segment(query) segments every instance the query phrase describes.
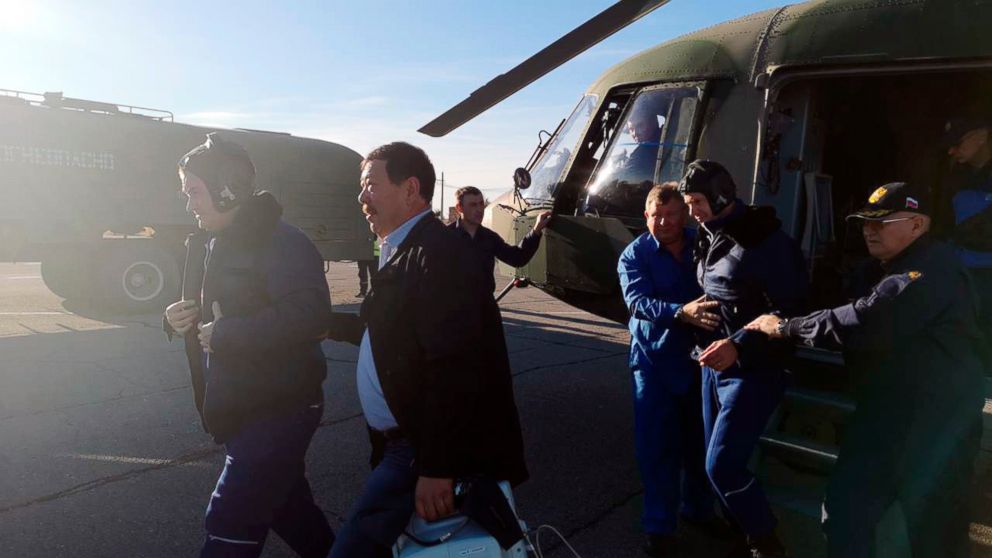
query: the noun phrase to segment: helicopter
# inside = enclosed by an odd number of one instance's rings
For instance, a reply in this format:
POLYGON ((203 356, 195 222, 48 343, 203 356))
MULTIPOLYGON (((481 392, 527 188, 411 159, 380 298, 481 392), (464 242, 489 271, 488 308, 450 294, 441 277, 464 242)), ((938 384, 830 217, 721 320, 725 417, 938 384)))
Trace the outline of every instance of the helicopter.
MULTIPOLYGON (((844 303, 843 276, 867 257, 859 231, 845 225, 844 217, 859 206, 878 185, 910 177, 939 186, 951 166, 940 144, 945 120, 984 109, 992 91, 992 3, 960 0, 819 0, 770 9, 680 36, 643 51, 609 68, 585 90, 576 106, 537 147, 527 164, 514 173, 514 188, 488 207, 485 224, 512 243, 521 240, 538 214, 549 209, 555 213, 541 246, 528 266, 500 271, 514 276, 516 284, 530 284, 575 307, 621 323, 627 320, 615 267, 622 250, 647 228, 643 213, 645 196, 653 184, 680 180, 687 165, 697 157, 718 161, 731 172, 746 203, 774 207, 783 227, 801 246, 811 277, 811 308, 831 307, 844 303), (646 117, 657 130, 653 142, 637 137, 636 121, 646 117), (636 150, 647 144, 654 152, 648 163, 630 167, 636 150)), ((849 398, 851 383, 838 352, 799 348, 790 367, 794 387, 763 438, 761 448, 801 473, 826 474, 834 463, 845 420, 856 404, 849 398)), ((419 130, 430 136, 441 137, 667 1, 620 1, 511 70, 493 80, 419 130)), ((786 498, 812 518, 819 518, 818 491, 782 476, 775 479, 786 498), (815 494, 799 505, 799 494, 815 494)))

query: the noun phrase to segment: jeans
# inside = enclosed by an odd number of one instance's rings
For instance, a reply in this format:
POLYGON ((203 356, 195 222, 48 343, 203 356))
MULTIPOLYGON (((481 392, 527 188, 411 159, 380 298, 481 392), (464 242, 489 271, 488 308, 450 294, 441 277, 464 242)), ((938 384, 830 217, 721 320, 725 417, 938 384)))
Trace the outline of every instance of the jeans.
POLYGON ((382 460, 375 466, 366 483, 364 492, 353 506, 348 521, 341 527, 329 558, 377 558, 390 555, 390 549, 409 522, 414 510, 414 493, 418 476, 414 468, 414 449, 406 439, 386 442, 382 460))

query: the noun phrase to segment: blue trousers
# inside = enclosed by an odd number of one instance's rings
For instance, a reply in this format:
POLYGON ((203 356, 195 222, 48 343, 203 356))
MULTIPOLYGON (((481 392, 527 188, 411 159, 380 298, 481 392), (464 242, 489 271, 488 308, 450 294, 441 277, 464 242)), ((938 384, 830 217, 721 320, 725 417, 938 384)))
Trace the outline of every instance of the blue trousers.
POLYGON ((644 490, 644 507, 641 521, 645 533, 662 535, 675 533, 680 505, 682 514, 694 520, 706 520, 714 517, 714 499, 704 467, 704 441, 698 369, 692 371, 693 379, 685 393, 675 393, 665 375, 675 372, 664 367, 654 370, 632 369, 635 419, 635 448, 644 490))
POLYGON ((771 415, 784 396, 785 380, 783 370, 743 369, 736 365, 720 373, 704 366, 702 371, 703 418, 706 443, 705 467, 708 476, 724 508, 748 536, 759 536, 772 532, 777 522, 764 493, 752 472, 748 468, 748 461, 771 415))
POLYGON ((382 458, 372 471, 366 483, 364 492, 354 505, 347 521, 341 528, 330 553, 330 558, 375 558, 391 556, 390 548, 406 527, 415 509, 414 493, 418 476, 414 468, 414 449, 406 440, 386 442, 382 458))
POLYGON ((315 504, 305 473, 305 457, 308 447, 322 415, 322 406, 316 406, 292 414, 259 421, 247 426, 225 444, 227 452, 225 465, 207 508, 205 522, 207 537, 201 551, 201 558, 253 558, 260 555, 269 530, 273 530, 299 555, 306 558, 325 558, 335 537, 321 509, 315 504))

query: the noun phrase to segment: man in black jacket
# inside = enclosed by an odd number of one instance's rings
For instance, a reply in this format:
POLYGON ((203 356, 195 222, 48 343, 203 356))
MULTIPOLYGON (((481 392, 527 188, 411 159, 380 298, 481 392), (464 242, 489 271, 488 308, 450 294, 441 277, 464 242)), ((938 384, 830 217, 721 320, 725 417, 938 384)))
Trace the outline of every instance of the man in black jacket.
POLYGON ((955 557, 968 555, 968 491, 982 430, 983 387, 979 345, 982 340, 976 324, 977 308, 969 275, 950 247, 932 239, 929 234, 931 207, 930 194, 923 185, 892 183, 876 189, 863 209, 851 216, 860 220, 868 251, 877 261, 870 273, 878 282, 849 304, 790 319, 764 314, 746 327, 774 339, 792 339, 815 347, 842 348, 853 378, 857 410, 845 426, 839 458, 828 485, 824 506, 824 524, 830 557, 854 558, 875 556, 876 527, 888 509, 898 502, 904 515, 914 557, 955 557))
POLYGON ((498 234, 482 225, 482 221, 486 205, 482 192, 474 186, 465 186, 456 191, 456 209, 459 218, 448 226, 469 240, 475 246, 480 269, 488 280, 487 287, 489 292, 495 291, 495 282, 493 276, 496 258, 512 267, 522 267, 531 260, 539 247, 543 231, 552 215, 550 211, 541 212, 532 229, 517 246, 512 245, 503 240, 498 234))
POLYGON ((430 521, 454 513, 454 481, 462 476, 483 475, 517 484, 527 479, 521 432, 513 396, 511 377, 499 311, 478 266, 472 265, 472 246, 443 225, 429 210, 436 174, 424 151, 399 141, 375 149, 362 161, 362 192, 359 199, 373 232, 380 238, 380 266, 358 316, 338 314, 329 322, 329 337, 360 345, 356 384, 372 442, 372 472, 332 550, 331 558, 359 558, 386 555, 414 512, 430 521))
POLYGON ((698 160, 691 163, 679 187, 693 216, 700 224, 696 253, 698 282, 708 300, 720 302, 714 312, 720 316, 719 326, 712 332, 697 330, 697 356, 702 367, 703 417, 706 440, 706 472, 725 509, 746 534, 748 549, 755 558, 782 557, 787 553, 774 532, 777 521, 757 479, 748 468, 749 458, 772 413, 785 394, 785 369, 781 357, 788 348, 788 343, 771 342, 763 335, 743 327, 760 314, 774 312, 793 316, 802 308, 809 283, 800 249, 784 231, 772 208, 748 206, 736 196, 736 186, 728 170, 714 161, 698 160))
POLYGON ((208 535, 200 554, 204 557, 258 557, 270 528, 302 557, 325 557, 335 537, 319 507, 315 505, 305 473, 304 456, 322 415, 326 362, 319 342, 332 310, 321 257, 310 240, 299 230, 281 220, 282 208, 269 192, 254 192, 254 168, 245 149, 212 133, 205 142, 182 158, 179 169, 188 210, 195 216, 202 232, 189 236, 182 300, 169 306, 164 317, 167 333, 184 337, 191 373, 195 402, 206 430, 227 449, 227 460, 207 509, 205 524, 208 535))

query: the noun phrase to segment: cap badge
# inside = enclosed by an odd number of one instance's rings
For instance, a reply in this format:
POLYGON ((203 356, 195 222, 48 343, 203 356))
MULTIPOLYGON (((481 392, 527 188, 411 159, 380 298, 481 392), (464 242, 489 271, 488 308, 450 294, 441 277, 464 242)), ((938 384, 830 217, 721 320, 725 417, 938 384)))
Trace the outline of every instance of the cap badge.
POLYGON ((923 276, 922 272, 916 271, 911 271, 907 273, 907 275, 910 280, 915 281, 919 279, 923 276))
POLYGON ((219 192, 219 196, 222 198, 233 201, 237 198, 231 190, 230 190, 229 186, 225 185, 224 189, 219 192))
POLYGON ((919 205, 917 200, 911 197, 907 197, 905 203, 906 208, 913 209, 918 209, 919 205))
POLYGON ((869 198, 869 203, 873 204, 877 204, 888 192, 885 187, 879 187, 873 192, 869 198))

